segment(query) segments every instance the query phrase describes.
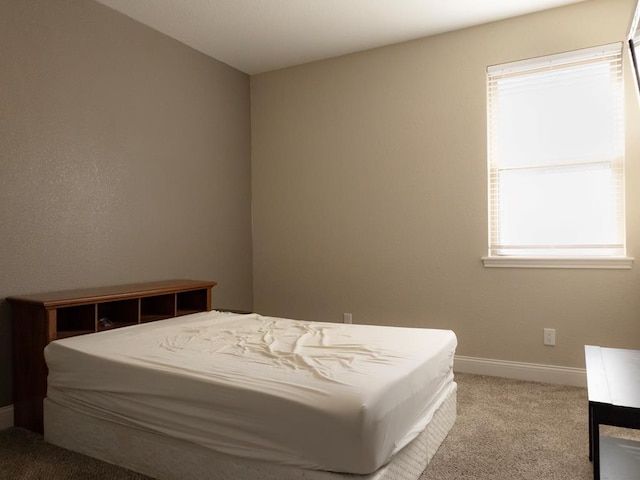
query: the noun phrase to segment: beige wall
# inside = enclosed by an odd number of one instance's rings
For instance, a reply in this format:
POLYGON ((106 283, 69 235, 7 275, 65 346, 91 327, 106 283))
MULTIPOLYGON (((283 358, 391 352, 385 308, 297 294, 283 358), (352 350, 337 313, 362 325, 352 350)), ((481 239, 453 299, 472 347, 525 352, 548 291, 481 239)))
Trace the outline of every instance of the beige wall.
POLYGON ((592 0, 576 5, 447 34, 256 76, 251 79, 254 254, 254 309, 265 313, 314 320, 341 321, 343 312, 351 312, 355 323, 451 328, 458 334, 460 355, 582 368, 584 343, 640 349, 640 115, 636 98, 628 94, 627 206, 629 255, 638 259, 632 270, 601 270, 485 269, 480 260, 487 250, 487 211, 485 69, 489 65, 624 40, 634 0, 592 0), (557 347, 544 347, 541 340, 544 326, 557 329, 557 347))
MULTIPOLYGON (((0 13, 0 301, 6 296, 44 291, 173 278, 213 279, 220 283, 214 290, 214 306, 234 308, 252 308, 252 294, 249 77, 90 0, 1 0, 0 13)), ((0 405, 11 404, 11 351, 9 310, 5 302, 0 302, 0 405)))

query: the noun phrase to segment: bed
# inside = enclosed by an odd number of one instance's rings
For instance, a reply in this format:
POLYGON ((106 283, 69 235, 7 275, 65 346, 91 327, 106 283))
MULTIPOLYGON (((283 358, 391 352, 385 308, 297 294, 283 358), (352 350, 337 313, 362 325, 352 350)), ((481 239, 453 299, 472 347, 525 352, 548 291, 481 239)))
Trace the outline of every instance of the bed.
POLYGON ((55 341, 44 349, 49 370, 47 396, 44 403, 45 441, 161 479, 200 478, 350 480, 418 479, 456 419, 456 385, 453 379, 453 358, 457 342, 454 332, 446 330, 336 324, 212 311, 55 341))

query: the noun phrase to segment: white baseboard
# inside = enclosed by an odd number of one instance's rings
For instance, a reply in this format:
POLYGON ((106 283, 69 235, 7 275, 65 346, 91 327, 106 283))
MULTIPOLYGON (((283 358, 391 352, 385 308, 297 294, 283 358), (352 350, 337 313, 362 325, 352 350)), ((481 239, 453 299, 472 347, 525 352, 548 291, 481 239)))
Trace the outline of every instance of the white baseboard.
POLYGON ((10 406, 0 407, 0 431, 14 426, 13 405, 8 405, 10 406))
POLYGON ((586 387, 586 370, 578 368, 526 363, 461 356, 455 356, 454 365, 454 371, 460 372, 517 379, 522 380, 575 386, 586 387))

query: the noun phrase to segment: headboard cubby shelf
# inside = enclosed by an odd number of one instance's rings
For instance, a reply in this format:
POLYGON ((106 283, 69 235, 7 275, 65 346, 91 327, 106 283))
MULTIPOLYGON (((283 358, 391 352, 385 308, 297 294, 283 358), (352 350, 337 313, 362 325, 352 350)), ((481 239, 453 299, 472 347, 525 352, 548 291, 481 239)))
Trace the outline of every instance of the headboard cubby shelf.
POLYGON ((212 289, 217 283, 213 281, 179 280, 162 281, 38 294, 6 298, 12 309, 13 359, 14 425, 42 433, 42 402, 46 394, 47 370, 43 353, 44 349, 49 342, 59 339, 170 318, 191 313, 209 311, 212 307, 212 289))

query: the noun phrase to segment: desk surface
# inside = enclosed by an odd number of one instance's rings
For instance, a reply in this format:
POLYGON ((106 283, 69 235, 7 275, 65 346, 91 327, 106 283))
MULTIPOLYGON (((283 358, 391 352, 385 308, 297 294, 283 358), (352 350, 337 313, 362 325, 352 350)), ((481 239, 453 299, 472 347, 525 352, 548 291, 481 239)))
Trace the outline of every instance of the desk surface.
POLYGON ((600 347, 587 345, 585 349, 585 355, 587 371, 588 395, 589 401, 614 405, 623 407, 640 408, 640 351, 600 347))

